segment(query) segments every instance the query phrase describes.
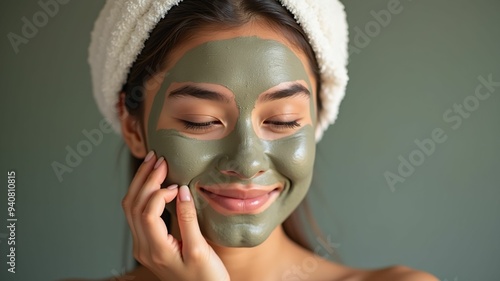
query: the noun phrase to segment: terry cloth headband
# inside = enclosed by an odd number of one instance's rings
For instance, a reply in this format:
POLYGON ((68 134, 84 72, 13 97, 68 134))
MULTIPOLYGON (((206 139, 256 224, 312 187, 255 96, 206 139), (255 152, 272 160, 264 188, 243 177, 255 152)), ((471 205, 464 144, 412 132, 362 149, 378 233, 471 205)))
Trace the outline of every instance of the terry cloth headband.
MULTIPOLYGON (((156 25, 168 12, 174 5, 178 5, 183 0, 108 0, 105 4, 96 21, 91 36, 88 61, 90 65, 94 97, 101 112, 112 126, 116 132, 120 132, 120 124, 116 106, 119 99, 119 93, 125 83, 130 69, 142 49, 147 38, 156 25)), ((343 4, 338 0, 279 0, 281 4, 293 14, 297 22, 305 32, 314 51, 320 68, 321 88, 319 95, 323 105, 323 109, 319 114, 318 122, 316 130, 316 141, 320 140, 327 127, 335 122, 340 104, 344 96, 348 78, 346 66, 348 62, 348 28, 343 4)))

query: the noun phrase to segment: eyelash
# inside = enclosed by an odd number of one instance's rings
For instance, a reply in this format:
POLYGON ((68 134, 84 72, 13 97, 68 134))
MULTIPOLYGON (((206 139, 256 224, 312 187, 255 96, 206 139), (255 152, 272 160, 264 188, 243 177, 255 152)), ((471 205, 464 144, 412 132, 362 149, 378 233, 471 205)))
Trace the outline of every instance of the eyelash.
POLYGON ((185 129, 194 130, 204 130, 208 129, 212 126, 222 124, 218 121, 214 121, 199 123, 192 122, 184 120, 181 121, 185 124, 184 125, 185 129))
MULTIPOLYGON (((182 120, 184 124, 185 129, 192 130, 204 130, 208 129, 213 126, 221 124, 220 121, 214 121, 199 123, 182 120)), ((285 122, 277 121, 266 121, 263 123, 281 129, 293 129, 297 128, 301 126, 298 122, 298 120, 294 120, 296 121, 285 122)))
POLYGON ((287 122, 275 121, 265 121, 264 124, 266 124, 277 127, 283 129, 292 129, 297 128, 301 126, 298 122, 298 120, 294 120, 296 121, 287 122))

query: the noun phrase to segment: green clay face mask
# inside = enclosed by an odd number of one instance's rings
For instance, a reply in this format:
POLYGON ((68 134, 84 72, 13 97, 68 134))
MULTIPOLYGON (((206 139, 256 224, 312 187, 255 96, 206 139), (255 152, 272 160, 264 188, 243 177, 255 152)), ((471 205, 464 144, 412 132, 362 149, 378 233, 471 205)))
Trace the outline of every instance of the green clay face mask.
MULTIPOLYGON (((252 122, 252 114, 262 93, 283 83, 289 82, 304 81, 309 92, 313 92, 305 66, 291 49, 277 41, 264 39, 257 37, 239 37, 231 39, 209 42, 188 50, 167 73, 160 90, 154 98, 148 121, 147 139, 149 149, 154 149, 159 156, 164 156, 168 164, 168 174, 165 184, 189 185, 196 206, 201 230, 206 239, 221 246, 234 247, 250 247, 258 245, 265 241, 272 231, 286 219, 304 198, 311 182, 315 151, 314 127, 316 123, 316 112, 313 96, 307 99, 312 124, 306 124, 291 134, 281 138, 267 140, 259 137, 252 122), (218 139, 204 140, 188 136, 174 129, 165 129, 158 126, 160 118, 170 95, 169 87, 176 83, 206 83, 222 86, 231 92, 238 112, 236 122, 230 132, 218 139), (202 187, 229 189, 234 187, 249 190, 256 186, 277 188, 272 202, 262 212, 230 214, 224 213, 209 203, 202 187), (235 171, 239 176, 221 171, 235 171)), ((166 207, 175 215, 175 201, 166 207)), ((200 99, 200 103, 206 102, 200 99)))

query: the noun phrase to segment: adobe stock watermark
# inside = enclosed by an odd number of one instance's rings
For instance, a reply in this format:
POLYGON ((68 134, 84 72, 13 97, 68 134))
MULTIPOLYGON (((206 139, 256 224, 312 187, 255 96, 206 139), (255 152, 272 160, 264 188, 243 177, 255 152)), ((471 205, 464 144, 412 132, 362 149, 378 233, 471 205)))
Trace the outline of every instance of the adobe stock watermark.
POLYGON ((285 281, 298 281, 309 280, 310 275, 318 269, 320 257, 326 259, 330 256, 334 255, 331 249, 336 249, 340 247, 340 244, 331 242, 331 235, 328 235, 326 241, 324 241, 318 237, 317 240, 322 246, 319 245, 314 248, 315 257, 309 257, 304 259, 301 264, 295 264, 288 270, 283 273, 281 280, 285 281), (327 243, 327 245, 324 244, 327 243))
POLYGON ((385 9, 379 11, 371 10, 370 13, 373 19, 366 23, 363 28, 356 26, 353 28, 354 36, 349 47, 349 56, 356 54, 360 54, 364 48, 368 47, 372 40, 380 35, 383 29, 388 27, 392 21, 394 16, 403 13, 404 8, 400 0, 389 0, 385 9))
MULTIPOLYGON (((392 192, 396 192, 396 184, 403 183, 411 176, 415 173, 417 167, 422 166, 437 150, 439 145, 443 145, 449 138, 444 128, 437 127, 431 131, 430 136, 422 140, 414 139, 415 149, 405 156, 401 155, 398 156, 399 165, 396 172, 386 171, 384 174, 385 179, 392 192)), ((493 75, 489 74, 487 78, 480 76, 478 77, 479 83, 476 87, 474 93, 466 97, 462 102, 456 103, 443 113, 442 117, 444 122, 450 125, 451 130, 455 131, 461 128, 465 119, 469 119, 475 111, 479 109, 481 104, 485 102, 492 97, 493 93, 500 87, 500 82, 493 81, 493 75)))
POLYGON ((19 35, 18 33, 10 32, 7 34, 7 38, 9 41, 16 55, 19 53, 21 44, 28 44, 30 39, 33 39, 38 33, 40 29, 46 26, 49 22, 50 18, 54 17, 59 13, 60 9, 60 5, 65 5, 71 0, 39 0, 38 4, 41 9, 36 12, 29 18, 25 16, 21 18, 22 26, 19 35))
MULTIPOLYGON (((63 175, 67 173, 72 173, 74 169, 81 165, 85 157, 87 157, 92 153, 94 148, 100 145, 104 141, 104 136, 113 132, 114 130, 109 122, 105 117, 99 123, 98 127, 89 131, 85 129, 81 131, 84 138, 75 145, 73 146, 68 145, 65 147, 66 155, 63 162, 53 161, 51 165, 55 175, 60 183, 64 180, 63 175)), ((131 109, 136 109, 140 106, 144 99, 144 92, 153 89, 163 82, 164 76, 162 75, 158 75, 149 67, 145 69, 151 76, 149 80, 144 81, 143 85, 139 85, 131 88, 129 96, 128 94, 123 102, 131 109)), ((113 106, 113 114, 119 115, 119 120, 122 121, 123 116, 128 116, 125 114, 121 116, 118 111, 118 106, 113 106)))
POLYGON ((89 131, 85 129, 81 131, 82 135, 86 138, 78 142, 75 146, 66 145, 65 149, 67 153, 63 162, 55 161, 51 162, 51 166, 59 182, 63 182, 63 175, 66 173, 70 173, 83 162, 84 157, 88 156, 92 153, 94 148, 100 145, 103 141, 104 135, 113 132, 112 126, 108 123, 106 119, 102 119, 99 123, 98 128, 89 131))

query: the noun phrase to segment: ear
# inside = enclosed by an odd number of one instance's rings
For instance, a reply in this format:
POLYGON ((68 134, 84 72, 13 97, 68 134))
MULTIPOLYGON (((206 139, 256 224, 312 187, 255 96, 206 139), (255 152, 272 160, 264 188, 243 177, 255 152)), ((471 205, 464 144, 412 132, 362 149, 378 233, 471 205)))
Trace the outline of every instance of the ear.
POLYGON ((140 119, 134 116, 130 115, 125 105, 125 93, 120 93, 119 101, 117 105, 121 124, 121 129, 122 135, 133 156, 137 158, 141 159, 145 157, 147 153, 145 135, 144 137, 140 119))

